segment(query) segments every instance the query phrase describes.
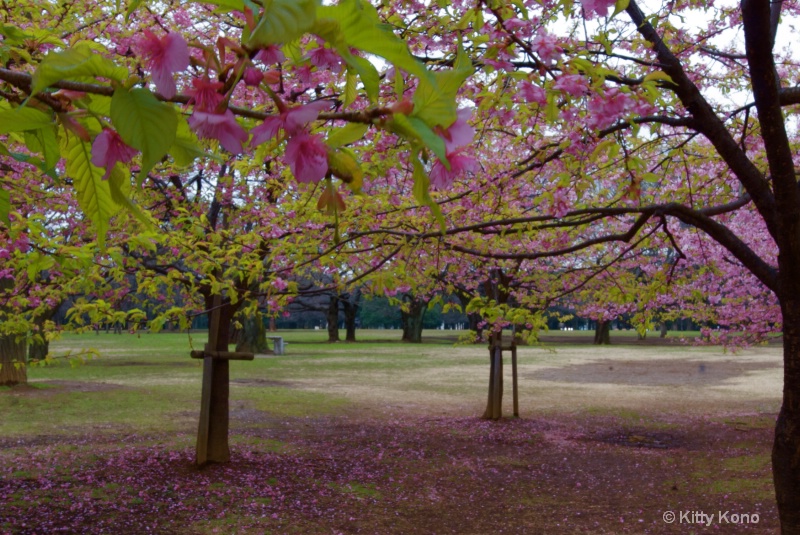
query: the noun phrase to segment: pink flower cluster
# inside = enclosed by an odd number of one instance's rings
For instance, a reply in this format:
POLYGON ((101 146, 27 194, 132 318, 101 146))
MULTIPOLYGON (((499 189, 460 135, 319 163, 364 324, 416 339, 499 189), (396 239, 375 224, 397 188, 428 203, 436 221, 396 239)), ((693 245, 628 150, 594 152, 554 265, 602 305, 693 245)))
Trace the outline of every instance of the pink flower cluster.
POLYGON ((608 9, 616 4, 615 0, 580 0, 583 7, 585 18, 590 20, 594 18, 595 14, 601 17, 606 17, 608 14, 608 9))
POLYGON ((457 111, 457 120, 441 134, 445 142, 446 157, 450 165, 449 171, 441 161, 437 159, 433 165, 430 172, 431 185, 437 189, 448 189, 456 178, 468 172, 476 172, 478 168, 478 161, 473 157, 465 154, 465 147, 471 143, 476 131, 467 123, 471 115, 471 110, 464 108, 457 111))
POLYGON ((587 125, 591 128, 600 130, 609 127, 622 117, 631 111, 634 105, 634 101, 630 95, 621 91, 617 88, 612 88, 602 95, 596 95, 589 100, 588 107, 589 115, 587 125))
POLYGON ((316 119, 321 111, 329 109, 333 104, 328 101, 317 101, 312 103, 285 110, 278 115, 266 118, 263 123, 252 130, 251 146, 255 146, 276 137, 281 129, 289 138, 285 152, 285 160, 297 180, 301 182, 317 182, 326 176, 328 170, 327 153, 327 146, 321 136, 309 133, 306 129, 307 125, 316 119))

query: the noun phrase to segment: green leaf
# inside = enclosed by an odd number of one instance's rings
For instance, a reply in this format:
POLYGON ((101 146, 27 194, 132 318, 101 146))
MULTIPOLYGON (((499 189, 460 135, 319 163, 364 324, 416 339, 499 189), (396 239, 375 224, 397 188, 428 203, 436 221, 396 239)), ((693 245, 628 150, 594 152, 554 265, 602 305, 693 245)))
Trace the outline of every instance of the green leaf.
POLYGON ((61 52, 52 52, 45 56, 33 75, 31 91, 34 95, 54 83, 65 79, 74 80, 86 77, 99 77, 106 78, 120 82, 124 81, 129 75, 128 70, 124 67, 118 66, 112 61, 92 51, 88 45, 80 43, 74 47, 61 52))
POLYGON ((348 68, 347 70, 343 104, 346 107, 353 103, 357 97, 357 83, 358 79, 357 75, 348 68))
POLYGON ((627 9, 630 3, 630 0, 616 0, 615 7, 614 11, 612 15, 612 19, 614 17, 621 12, 627 9))
POLYGON ((0 111, 0 134, 6 134, 12 132, 17 132, 33 130, 37 130, 53 124, 53 118, 52 114, 45 113, 34 108, 28 107, 20 107, 12 110, 6 110, 0 111))
POLYGON ((51 255, 47 254, 43 254, 38 251, 34 251, 29 257, 26 269, 28 277, 31 282, 35 281, 37 275, 43 271, 52 268, 55 264, 55 258, 51 255))
POLYGON ((257 13, 259 9, 257 5, 249 0, 199 0, 200 3, 215 5, 219 7, 218 12, 224 12, 235 11, 244 12, 245 8, 249 8, 252 12, 257 13))
POLYGON ((450 167, 446 155, 446 149, 444 140, 438 135, 423 121, 414 117, 410 117, 400 114, 394 114, 392 120, 386 125, 393 131, 399 134, 415 144, 421 144, 429 149, 440 159, 448 170, 450 167))
POLYGON ((656 71, 646 75, 643 80, 644 82, 653 81, 666 81, 674 84, 672 78, 666 73, 662 71, 656 71))
POLYGON ((290 42, 302 36, 312 28, 316 20, 318 0, 275 0, 265 3, 266 7, 245 46, 253 48, 266 46, 272 44, 290 42))
POLYGON ((377 98, 379 93, 380 79, 380 75, 374 65, 367 59, 351 55, 347 63, 352 65, 358 73, 368 97, 374 102, 377 98))
POLYGON ((10 192, 4 188, 0 190, 0 222, 10 227, 10 213, 11 209, 10 196, 10 192))
POLYGON ((349 124, 339 129, 331 131, 328 136, 326 141, 328 146, 335 148, 341 147, 362 139, 365 134, 369 129, 369 125, 357 123, 349 123, 349 124))
POLYGON ((192 164, 197 158, 210 157, 202 148, 197 137, 191 130, 186 121, 180 116, 178 123, 176 138, 169 152, 177 166, 182 167, 186 167, 192 164))
POLYGON ((58 177, 54 170, 46 171, 46 164, 40 159, 27 154, 12 152, 9 151, 4 145, 0 144, 0 155, 7 156, 12 158, 17 161, 33 165, 41 169, 49 176, 55 180, 58 180, 58 177))
POLYGON ((60 161, 61 156, 60 149, 57 137, 57 131, 54 125, 48 125, 37 130, 25 132, 26 145, 30 150, 43 156, 43 165, 36 164, 40 169, 51 176, 54 176, 56 164, 60 161))
POLYGON ((77 195, 78 203, 84 213, 93 223, 97 231, 99 245, 103 246, 110 219, 120 211, 120 205, 113 200, 108 181, 102 179, 105 171, 91 164, 91 146, 74 135, 66 138, 64 149, 66 160, 66 174, 72 178, 77 195))
MULTIPOLYGON (((347 47, 352 47, 384 58, 395 66, 421 78, 427 78, 430 74, 423 64, 412 56, 405 41, 394 34, 381 20, 375 7, 368 3, 361 0, 343 0, 336 5, 330 6, 323 6, 318 9, 318 15, 320 19, 330 19, 339 23, 340 31, 335 41, 331 43, 343 57, 349 53, 347 47)), ((321 36, 327 40, 329 36, 321 36)))
POLYGON ((142 159, 141 170, 137 179, 140 185, 153 166, 165 156, 175 141, 178 121, 176 112, 173 107, 157 100, 149 90, 142 88, 136 88, 130 91, 120 87, 114 93, 111 104, 111 116, 112 122, 118 133, 127 144, 142 152, 142 159))
POLYGON ((109 175, 108 182, 112 200, 117 204, 126 209, 138 220, 148 228, 152 228, 152 223, 145 213, 131 199, 132 185, 128 168, 120 164, 116 164, 109 175))
POLYGON ((456 98, 458 91, 463 83, 473 72, 472 64, 460 45, 453 69, 432 73, 433 83, 426 79, 421 79, 413 98, 414 106, 413 116, 418 117, 424 121, 432 128, 437 126, 448 127, 457 119, 457 105, 456 98))
POLYGON ((446 224, 440 207, 431 197, 429 192, 430 184, 430 180, 424 166, 416 154, 412 158, 414 186, 413 191, 415 198, 419 203, 429 207, 434 217, 439 224, 441 233, 446 232, 446 224))

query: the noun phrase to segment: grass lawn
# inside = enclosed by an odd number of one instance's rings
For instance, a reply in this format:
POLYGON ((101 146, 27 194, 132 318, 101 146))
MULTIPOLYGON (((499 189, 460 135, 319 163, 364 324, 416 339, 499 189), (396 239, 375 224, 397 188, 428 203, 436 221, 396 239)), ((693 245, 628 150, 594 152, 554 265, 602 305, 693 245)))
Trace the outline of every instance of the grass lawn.
MULTIPOLYGON (((325 331, 285 331, 289 352, 231 364, 231 463, 199 469, 192 466, 202 367, 188 352, 205 344, 205 333, 66 335, 51 346, 57 355, 94 348, 100 356, 74 368, 68 365, 30 368, 28 387, 0 388, 0 533, 376 533, 494 533, 501 524, 505 533, 700 533, 710 528, 663 522, 666 511, 751 514, 746 523, 715 522, 715 533, 768 533, 777 526, 769 463, 771 431, 781 398, 781 349, 765 345, 730 355, 720 348, 638 343, 634 332, 612 331, 612 347, 598 347, 585 343, 594 333, 582 331, 552 333, 554 342, 519 349, 520 419, 511 418, 510 366, 506 366, 506 419, 497 423, 481 420, 488 382, 488 352, 484 346, 456 345, 458 331, 425 331, 423 344, 398 344, 399 331, 358 331, 359 343, 328 344, 325 331)), ((671 333, 673 339, 698 333, 671 333)))

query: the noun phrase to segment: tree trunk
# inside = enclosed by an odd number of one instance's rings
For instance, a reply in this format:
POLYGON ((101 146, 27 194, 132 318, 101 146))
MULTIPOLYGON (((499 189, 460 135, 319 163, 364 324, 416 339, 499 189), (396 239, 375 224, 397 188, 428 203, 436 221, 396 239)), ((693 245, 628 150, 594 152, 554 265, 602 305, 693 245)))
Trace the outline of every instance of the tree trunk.
POLYGON ((242 325, 235 350, 238 352, 259 353, 266 353, 270 352, 266 337, 266 330, 263 320, 263 315, 257 311, 254 315, 245 317, 241 321, 242 325))
POLYGON ((611 322, 604 320, 598 320, 595 331, 594 342, 595 345, 610 345, 610 332, 611 322))
POLYGON ((668 329, 667 322, 663 320, 660 324, 660 338, 666 338, 668 333, 668 329))
POLYGON ((342 299, 346 331, 346 336, 345 340, 348 342, 356 342, 356 321, 360 305, 361 291, 357 289, 342 299))
MULTIPOLYGON (((27 365, 26 356, 27 344, 25 333, 5 332, 0 331, 0 386, 11 386, 21 384, 27 384, 27 365)), ((14 280, 6 277, 0 277, 0 295, 14 289, 14 280)), ((5 315, 12 312, 7 309, 0 309, 0 323, 5 315)))
POLYGON ((408 305, 408 311, 401 309, 401 318, 403 330, 402 341, 412 343, 421 343, 424 315, 426 308, 426 304, 421 300, 415 297, 411 297, 407 299, 408 305))
POLYGON ((783 317, 784 385, 782 405, 776 424, 772 456, 773 475, 782 534, 800 534, 800 295, 798 298, 782 300, 781 305, 783 317))
POLYGON ((57 302, 49 304, 47 308, 43 309, 40 313, 33 316, 34 327, 28 350, 28 358, 29 362, 43 361, 49 353, 49 341, 46 336, 46 324, 53 319, 64 301, 59 299, 57 302))
POLYGON ((502 341, 502 335, 498 333, 491 336, 491 343, 489 347, 490 359, 490 371, 487 406, 482 418, 497 420, 502 419, 503 376, 502 341))
POLYGON ((333 293, 330 296, 330 302, 326 313, 328 336, 328 342, 340 342, 338 321, 339 313, 339 299, 337 294, 333 293))
MULTIPOLYGON (((231 458, 228 442, 229 418, 229 360, 204 357, 203 392, 202 403, 207 403, 207 428, 204 429, 203 414, 205 409, 201 408, 201 420, 198 434, 197 461, 199 465, 228 462, 231 458)), ((209 325, 209 342, 205 350, 228 352, 231 332, 231 321, 237 307, 227 303, 220 306, 219 296, 206 298, 206 307, 211 310, 209 325)))
POLYGON ((0 334, 0 386, 12 386, 20 384, 27 384, 27 369, 26 356, 27 342, 24 334, 10 334, 0 334))

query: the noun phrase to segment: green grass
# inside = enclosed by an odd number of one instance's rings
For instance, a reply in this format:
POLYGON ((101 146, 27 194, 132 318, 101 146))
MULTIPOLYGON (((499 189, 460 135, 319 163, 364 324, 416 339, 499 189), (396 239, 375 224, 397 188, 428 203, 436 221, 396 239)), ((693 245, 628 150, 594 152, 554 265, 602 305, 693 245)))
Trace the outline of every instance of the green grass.
MULTIPOLYGON (((65 334, 50 347, 55 355, 95 352, 98 357, 72 367, 62 358, 54 365, 29 368, 29 386, 23 389, 0 388, 0 432, 4 436, 135 431, 156 433, 195 432, 203 362, 189 357, 189 351, 205 346, 207 333, 143 333, 135 334, 65 334)), ((358 330, 359 343, 328 343, 326 330, 278 331, 289 344, 287 355, 231 362, 231 413, 250 426, 259 426, 259 421, 284 416, 331 415, 345 412, 359 400, 353 391, 382 393, 382 388, 395 391, 394 403, 414 402, 426 396, 481 405, 484 394, 487 354, 484 345, 455 345, 462 331, 424 331, 423 344, 400 344, 400 330, 358 330)), ((521 363, 527 365, 561 366, 569 361, 569 343, 554 352, 536 348, 522 348, 521 363)), ((621 408, 609 412, 607 407, 585 405, 574 409, 600 414, 611 414, 630 424, 640 424, 644 417, 639 411, 621 408)), ((594 335, 589 331, 560 331, 553 333, 577 339, 594 335)), ((658 347, 658 352, 687 352, 686 346, 658 347)), ((692 352, 719 352, 718 348, 691 348, 692 352)), ((612 335, 636 337, 634 332, 614 331, 612 335)))

